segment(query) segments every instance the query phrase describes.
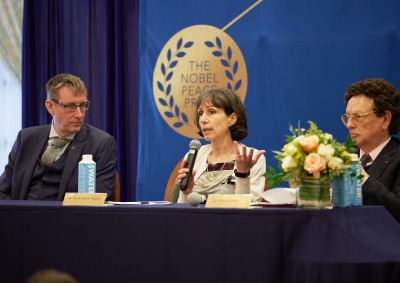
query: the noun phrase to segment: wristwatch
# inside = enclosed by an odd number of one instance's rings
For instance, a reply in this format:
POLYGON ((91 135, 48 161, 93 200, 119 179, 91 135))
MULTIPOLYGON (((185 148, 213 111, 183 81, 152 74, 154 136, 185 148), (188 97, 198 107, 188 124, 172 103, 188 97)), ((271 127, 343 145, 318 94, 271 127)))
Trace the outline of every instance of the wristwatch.
POLYGON ((243 178, 248 178, 246 177, 250 176, 250 171, 246 172, 248 173, 243 173, 237 172, 237 169, 235 169, 234 172, 236 177, 243 178))

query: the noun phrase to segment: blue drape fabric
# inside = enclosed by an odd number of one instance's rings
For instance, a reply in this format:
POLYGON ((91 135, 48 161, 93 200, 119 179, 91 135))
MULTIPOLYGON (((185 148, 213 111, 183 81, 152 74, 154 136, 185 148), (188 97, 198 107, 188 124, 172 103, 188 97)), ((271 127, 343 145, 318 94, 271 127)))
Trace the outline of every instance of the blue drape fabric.
POLYGON ((52 120, 44 106, 46 96, 45 85, 49 78, 61 72, 67 72, 79 76, 85 83, 88 90, 88 97, 91 102, 91 106, 86 115, 86 122, 107 132, 114 136, 117 142, 118 150, 117 168, 121 181, 121 200, 131 200, 136 198, 135 179, 136 181, 138 98, 138 10, 139 5, 138 1, 121 0, 45 0, 41 1, 25 0, 24 4, 23 25, 22 88, 22 102, 23 128, 36 125, 47 124, 52 120))
MULTIPOLYGON (((223 31, 232 38, 241 50, 247 67, 248 85, 244 102, 248 113, 248 137, 243 141, 246 145, 266 150, 267 164, 277 168, 273 150, 280 150, 285 142, 285 136, 290 134, 289 123, 295 127, 301 122, 300 126, 307 129, 309 120, 316 122, 320 129, 331 134, 341 142, 345 141, 348 131, 341 122, 340 115, 345 113, 344 92, 351 83, 370 77, 384 77, 400 89, 400 8, 400 1, 388 0, 349 1, 345 0, 310 1, 271 0, 264 1, 223 31)), ((160 93, 157 81, 167 81, 161 76, 162 68, 156 63, 167 62, 167 48, 173 55, 179 44, 179 37, 185 43, 192 40, 193 46, 185 49, 180 58, 174 60, 179 63, 174 67, 171 81, 173 102, 168 101, 171 105, 176 103, 182 111, 188 108, 178 102, 181 97, 190 98, 182 87, 196 87, 206 85, 197 80, 191 85, 183 79, 178 82, 179 71, 185 74, 205 71, 191 69, 183 54, 195 57, 197 66, 202 62, 213 58, 205 42, 216 42, 216 35, 199 32, 192 38, 183 31, 198 25, 205 25, 221 30, 250 7, 257 0, 206 0, 198 1, 176 0, 172 1, 152 0, 140 0, 140 43, 141 47, 140 100, 141 118, 139 122, 139 158, 142 164, 138 169, 137 194, 140 199, 160 199, 171 171, 188 150, 191 139, 200 136, 185 137, 172 126, 174 119, 163 118, 164 110, 154 94, 160 93), (203 46, 197 58, 190 50, 203 46)), ((228 53, 226 46, 234 46, 227 42, 222 41, 223 50, 228 53)), ((217 79, 220 85, 225 86, 223 79, 217 79)), ((189 115, 188 120, 193 124, 193 117, 189 115)), ((243 70, 243 64, 239 64, 239 70, 243 70)), ((168 115, 173 116, 172 109, 168 115)), ((202 144, 208 143, 201 139, 202 144)))
MULTIPOLYGON (((242 142, 259 149, 266 149, 267 165, 277 166, 271 150, 280 150, 289 132, 289 124, 307 127, 307 121, 312 120, 323 130, 332 134, 340 141, 344 141, 348 133, 339 118, 346 111, 342 96, 350 83, 370 77, 383 77, 400 88, 400 2, 395 0, 383 0, 349 1, 345 0, 307 1, 272 0, 268 1, 242 0, 165 1, 161 0, 25 0, 24 7, 23 40, 23 127, 49 123, 50 117, 44 107, 45 93, 44 85, 50 77, 60 72, 71 72, 81 77, 86 82, 92 104, 87 114, 87 122, 112 134, 118 142, 118 169, 120 174, 123 200, 159 200, 163 198, 165 186, 173 168, 187 151, 190 138, 179 133, 163 117, 163 109, 158 109, 154 82, 161 81, 160 77, 154 79, 154 74, 162 73, 163 67, 156 68, 158 58, 166 59, 161 56, 165 47, 175 50, 180 44, 175 36, 185 29, 198 25, 206 25, 224 31, 240 49, 245 62, 248 85, 244 101, 248 114, 249 136, 242 142), (260 4, 238 20, 233 20, 256 2, 260 4)), ((203 33, 193 39, 194 47, 201 46, 210 54, 206 41, 215 42, 216 38, 203 33)), ((178 66, 183 68, 187 66, 182 59, 178 66)), ((184 107, 175 107, 174 115, 184 107)), ((183 34, 182 39, 186 41, 189 34, 183 34)), ((197 58, 199 62, 207 59, 197 58)), ((179 97, 175 91, 173 97, 179 97)))

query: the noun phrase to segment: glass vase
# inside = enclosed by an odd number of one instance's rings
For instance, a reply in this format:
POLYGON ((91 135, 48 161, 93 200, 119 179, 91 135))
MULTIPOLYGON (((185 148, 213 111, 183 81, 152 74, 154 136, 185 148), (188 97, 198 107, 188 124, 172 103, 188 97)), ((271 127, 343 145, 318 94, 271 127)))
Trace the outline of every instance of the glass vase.
POLYGON ((298 208, 320 209, 324 209, 331 208, 330 180, 328 176, 321 176, 321 178, 316 178, 312 176, 307 176, 302 179, 300 183, 297 204, 298 208))

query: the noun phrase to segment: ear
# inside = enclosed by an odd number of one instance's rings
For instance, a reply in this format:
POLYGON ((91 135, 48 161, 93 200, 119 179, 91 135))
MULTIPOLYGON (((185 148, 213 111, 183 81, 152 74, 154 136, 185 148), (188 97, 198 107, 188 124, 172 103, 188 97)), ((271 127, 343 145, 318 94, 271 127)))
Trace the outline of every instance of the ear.
POLYGON ((392 118, 392 115, 390 111, 386 110, 384 116, 382 116, 383 120, 382 128, 385 130, 388 129, 392 118))
POLYGON ((231 126, 235 124, 236 124, 238 117, 236 113, 232 113, 229 118, 229 126, 231 126))
POLYGON ((55 107, 54 103, 50 100, 46 100, 45 102, 45 106, 47 109, 49 113, 49 114, 53 116, 55 113, 55 107))

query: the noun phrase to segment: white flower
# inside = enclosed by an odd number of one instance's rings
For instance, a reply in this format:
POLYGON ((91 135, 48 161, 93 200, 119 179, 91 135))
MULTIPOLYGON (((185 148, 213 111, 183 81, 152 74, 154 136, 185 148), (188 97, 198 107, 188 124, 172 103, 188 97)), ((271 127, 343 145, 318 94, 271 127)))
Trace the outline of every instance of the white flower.
POLYGON ((285 145, 283 149, 286 154, 292 156, 297 153, 298 149, 297 148, 293 143, 288 143, 290 144, 285 145))
POLYGON ((338 170, 339 168, 339 170, 343 168, 344 163, 342 159, 338 157, 333 157, 328 163, 328 167, 333 170, 338 170))
POLYGON ((325 158, 327 162, 329 162, 334 154, 335 150, 331 144, 326 145, 322 144, 320 144, 317 151, 318 153, 319 154, 325 158))
POLYGON ((286 156, 282 161, 282 169, 286 172, 287 172, 291 169, 296 167, 297 165, 296 161, 290 156, 286 156))
POLYGON ((297 137, 292 141, 295 142, 299 142, 306 136, 303 135, 301 135, 297 137))
POLYGON ((312 174, 316 177, 332 178, 334 176, 339 176, 350 167, 350 162, 354 161, 358 159, 357 155, 350 156, 350 152, 355 152, 354 143, 349 140, 344 144, 339 143, 331 134, 322 132, 313 121, 309 121, 310 127, 307 131, 303 129, 290 127, 292 136, 287 138, 287 142, 280 151, 274 151, 280 163, 280 172, 278 173, 273 170, 264 174, 271 182, 271 186, 274 186, 283 180, 285 181, 298 183, 308 174, 312 174))

